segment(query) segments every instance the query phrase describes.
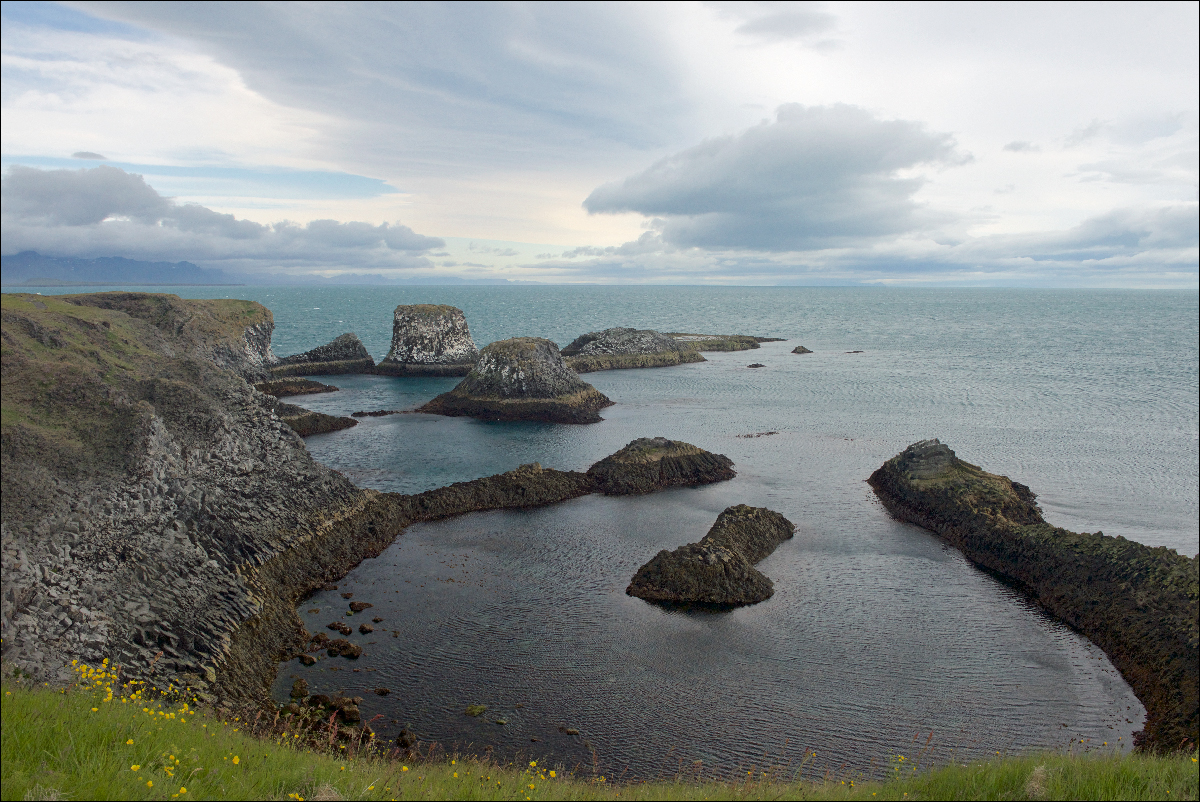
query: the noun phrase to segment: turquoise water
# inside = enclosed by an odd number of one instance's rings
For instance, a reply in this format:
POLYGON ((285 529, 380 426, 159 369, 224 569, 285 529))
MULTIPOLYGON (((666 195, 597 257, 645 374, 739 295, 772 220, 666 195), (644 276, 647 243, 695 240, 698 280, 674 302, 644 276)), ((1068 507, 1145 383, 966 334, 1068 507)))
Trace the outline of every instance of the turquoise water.
MULTIPOLYGON (((727 770, 771 756, 787 761, 814 747, 824 765, 879 766, 932 733, 940 755, 983 756, 1002 750, 1065 746, 1073 737, 1127 744, 1144 712, 1104 655, 920 529, 891 521, 863 481, 879 464, 919 438, 939 437, 967 460, 1032 486, 1050 522, 1078 531, 1101 531, 1194 554, 1198 551, 1198 299, 1194 292, 784 288, 443 287, 310 289, 186 288, 185 293, 253 298, 274 310, 276 354, 294 354, 354 330, 378 360, 388 349, 392 308, 401 303, 445 302, 463 308, 478 344, 515 335, 542 335, 564 344, 585 331, 620 325, 683 331, 748 333, 788 338, 751 352, 708 354, 708 362, 663 369, 593 373, 584 377, 616 402, 595 426, 501 424, 419 415, 365 419, 354 429, 308 439, 313 455, 365 486, 410 493, 539 461, 550 468, 582 469, 636 437, 663 435, 729 455, 739 473, 731 482, 634 498, 589 497, 535 511, 484 513, 411 528, 379 558, 362 563, 334 592, 315 595, 300 610, 313 632, 342 613, 347 589, 383 618, 359 662, 323 661, 311 669, 285 665, 278 689, 303 675, 316 690, 359 692, 370 715, 383 714, 385 735, 408 722, 421 738, 544 757, 568 766, 596 761, 606 772, 645 777, 696 760, 727 770), (737 502, 772 507, 796 522, 798 535, 758 566, 775 581, 776 596, 759 605, 723 614, 669 613, 623 594, 632 572, 656 552, 700 538, 723 507, 737 502), (490 706, 481 720, 461 714, 473 702, 490 706), (369 694, 378 685, 393 690, 385 699, 369 694), (797 343, 816 352, 793 356, 797 343)), ((329 413, 415 407, 456 381, 357 376, 324 378, 343 392, 294 400, 329 413)))

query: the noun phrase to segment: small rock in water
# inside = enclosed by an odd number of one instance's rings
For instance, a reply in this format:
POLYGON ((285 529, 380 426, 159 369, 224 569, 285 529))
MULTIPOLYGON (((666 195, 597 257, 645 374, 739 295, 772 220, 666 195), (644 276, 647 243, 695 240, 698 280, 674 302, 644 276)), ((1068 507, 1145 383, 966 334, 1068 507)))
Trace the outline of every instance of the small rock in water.
POLYGON ((363 623, 358 627, 360 634, 364 635, 373 632, 374 628, 370 625, 363 623))
POLYGON ((380 617, 377 616, 372 619, 373 623, 379 623, 383 621, 384 619, 380 617))
POLYGON ((307 681, 301 677, 295 680, 289 695, 293 698, 301 699, 309 695, 309 687, 307 681))
POLYGON ((345 592, 341 594, 342 598, 347 599, 349 599, 353 597, 353 592, 345 592))
POLYGON ((386 696, 390 694, 390 689, 384 687, 374 688, 374 693, 380 696, 386 696))
POLYGON ((798 354, 809 354, 813 352, 800 344, 793 349, 791 353, 798 354))
POLYGON ((761 368, 765 367, 765 365, 761 363, 753 363, 746 366, 749 368, 761 368))
POLYGON ((301 654, 298 658, 301 663, 306 666, 314 665, 317 661, 317 659, 311 655, 307 654, 301 654))
POLYGON ((336 631, 343 635, 348 635, 352 633, 351 627, 343 622, 335 621, 327 625, 328 629, 336 631))
POLYGON ((468 705, 464 712, 467 716, 477 717, 482 715, 487 709, 486 705, 475 704, 468 705))
POLYGON ((361 602, 352 602, 349 606, 351 610, 356 613, 361 612, 366 609, 373 607, 371 603, 361 602))

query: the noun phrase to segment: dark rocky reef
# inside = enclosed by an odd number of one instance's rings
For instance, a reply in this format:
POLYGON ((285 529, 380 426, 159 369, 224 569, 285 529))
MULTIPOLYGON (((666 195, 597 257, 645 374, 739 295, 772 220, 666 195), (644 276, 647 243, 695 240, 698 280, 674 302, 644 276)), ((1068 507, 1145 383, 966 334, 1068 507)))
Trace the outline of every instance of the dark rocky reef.
POLYGON ((709 452, 690 444, 661 437, 636 439, 617 452, 591 466, 587 472, 597 490, 608 495, 642 494, 674 486, 694 486, 731 479, 736 475, 731 460, 726 456, 709 452))
POLYGON ((265 394, 277 397, 326 393, 339 391, 339 387, 301 378, 287 378, 258 383, 254 385, 256 389, 265 394))
POLYGON ((1016 586, 1048 612, 1091 639, 1107 654, 1148 710, 1145 728, 1134 740, 1143 748, 1158 751, 1195 748, 1198 741, 1200 664, 1198 657, 1200 601, 1200 557, 1187 558, 1165 547, 1154 548, 1119 537, 1072 532, 1046 523, 1029 487, 959 460, 951 449, 934 439, 911 445, 872 474, 869 483, 892 516, 933 531, 959 549, 970 561, 1016 586))
POLYGON ((283 358, 270 368, 271 375, 276 377, 314 375, 331 375, 361 373, 373 373, 375 366, 374 361, 357 336, 352 333, 344 333, 328 343, 303 353, 283 358))
POLYGON ((579 377, 565 364, 556 345, 546 339, 525 337, 492 343, 482 350, 478 361, 464 380, 452 390, 436 397, 416 411, 451 416, 469 416, 489 420, 527 420, 562 423, 595 423, 601 420, 597 411, 614 403, 579 377))
POLYGON ((578 373, 602 370, 672 366, 685 363, 706 361, 696 350, 682 345, 677 340, 653 330, 640 330, 618 327, 582 335, 560 351, 568 366, 578 373))
POLYGON ((797 354, 809 354, 814 352, 802 345, 797 345, 790 353, 797 354))
POLYGON ((782 341, 783 338, 758 337, 749 335, 727 334, 708 334, 680 333, 666 333, 666 336, 675 339, 680 345, 691 350, 698 351, 726 352, 756 349, 760 348, 760 343, 782 341))
POLYGON ((353 427, 359 422, 353 418, 333 416, 280 401, 273 408, 276 415, 302 437, 336 431, 353 427))
POLYGON ((385 375, 404 376, 466 376, 479 358, 479 352, 471 335, 463 312, 456 307, 445 305, 418 304, 397 306, 394 311, 392 345, 387 356, 374 367, 374 372, 385 375))
POLYGON ((794 534, 794 525, 780 514, 765 508, 735 505, 723 511, 708 533, 701 541, 669 551, 663 550, 638 570, 625 592, 629 595, 659 603, 729 607, 758 603, 773 595, 773 582, 753 566, 794 534))

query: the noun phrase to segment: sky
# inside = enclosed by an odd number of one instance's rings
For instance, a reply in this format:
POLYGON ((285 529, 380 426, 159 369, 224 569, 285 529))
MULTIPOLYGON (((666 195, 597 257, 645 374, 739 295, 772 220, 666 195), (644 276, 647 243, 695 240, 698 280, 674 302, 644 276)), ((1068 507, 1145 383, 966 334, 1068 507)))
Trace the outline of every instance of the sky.
POLYGON ((432 276, 570 283, 629 283, 1200 288, 1198 202, 1200 178, 1200 3, 1178 3, 308 3, 6 2, 0 7, 2 252, 194 262, 238 274, 432 276))

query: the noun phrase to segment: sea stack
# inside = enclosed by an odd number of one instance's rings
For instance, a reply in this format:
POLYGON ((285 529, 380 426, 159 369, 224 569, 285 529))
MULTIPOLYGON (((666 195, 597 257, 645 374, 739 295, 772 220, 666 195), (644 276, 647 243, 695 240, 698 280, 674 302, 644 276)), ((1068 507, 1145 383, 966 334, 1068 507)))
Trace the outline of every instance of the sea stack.
POLYGON ((479 358, 479 351, 471 335, 463 311, 450 305, 418 304, 397 306, 394 311, 392 344, 389 353, 374 369, 375 373, 397 376, 466 376, 479 358))
POLYGON ((793 536, 795 527, 787 518, 769 509, 736 504, 723 511, 706 536, 700 541, 669 551, 663 550, 638 570, 626 591, 628 595, 659 603, 737 606, 759 603, 773 595, 773 582, 753 566, 771 553, 779 544, 793 536))
POLYGON ((587 472, 597 490, 609 495, 643 494, 674 486, 695 486, 734 478, 733 461, 724 455, 715 454, 690 444, 661 437, 636 439, 620 450, 591 466, 587 472))
POLYGON ((579 373, 601 370, 671 366, 685 363, 705 361, 704 357, 694 349, 683 345, 676 340, 656 331, 617 327, 581 335, 561 351, 569 367, 579 373))
POLYGON ((598 410, 614 403, 582 379, 565 364, 555 343, 542 338, 522 337, 492 343, 481 351, 477 362, 463 381, 452 390, 435 398, 416 411, 453 416, 470 416, 488 420, 526 420, 565 423, 593 423, 601 421, 598 410))
POLYGON ((1072 532, 1046 523, 1029 487, 960 460, 950 448, 935 439, 912 444, 873 473, 868 481, 887 510, 896 518, 932 530, 961 551, 972 562, 1019 589, 1042 608, 1095 642, 1109 657, 1147 709, 1145 729, 1133 738, 1140 747, 1166 753, 1200 741, 1200 630, 1197 587, 1199 558, 1188 558, 1164 547, 1153 548, 1121 537, 1072 532))
POLYGON ((330 375, 360 373, 371 373, 374 369, 374 361, 358 337, 353 333, 344 333, 332 341, 309 351, 280 359, 270 370, 273 377, 309 375, 330 375))

